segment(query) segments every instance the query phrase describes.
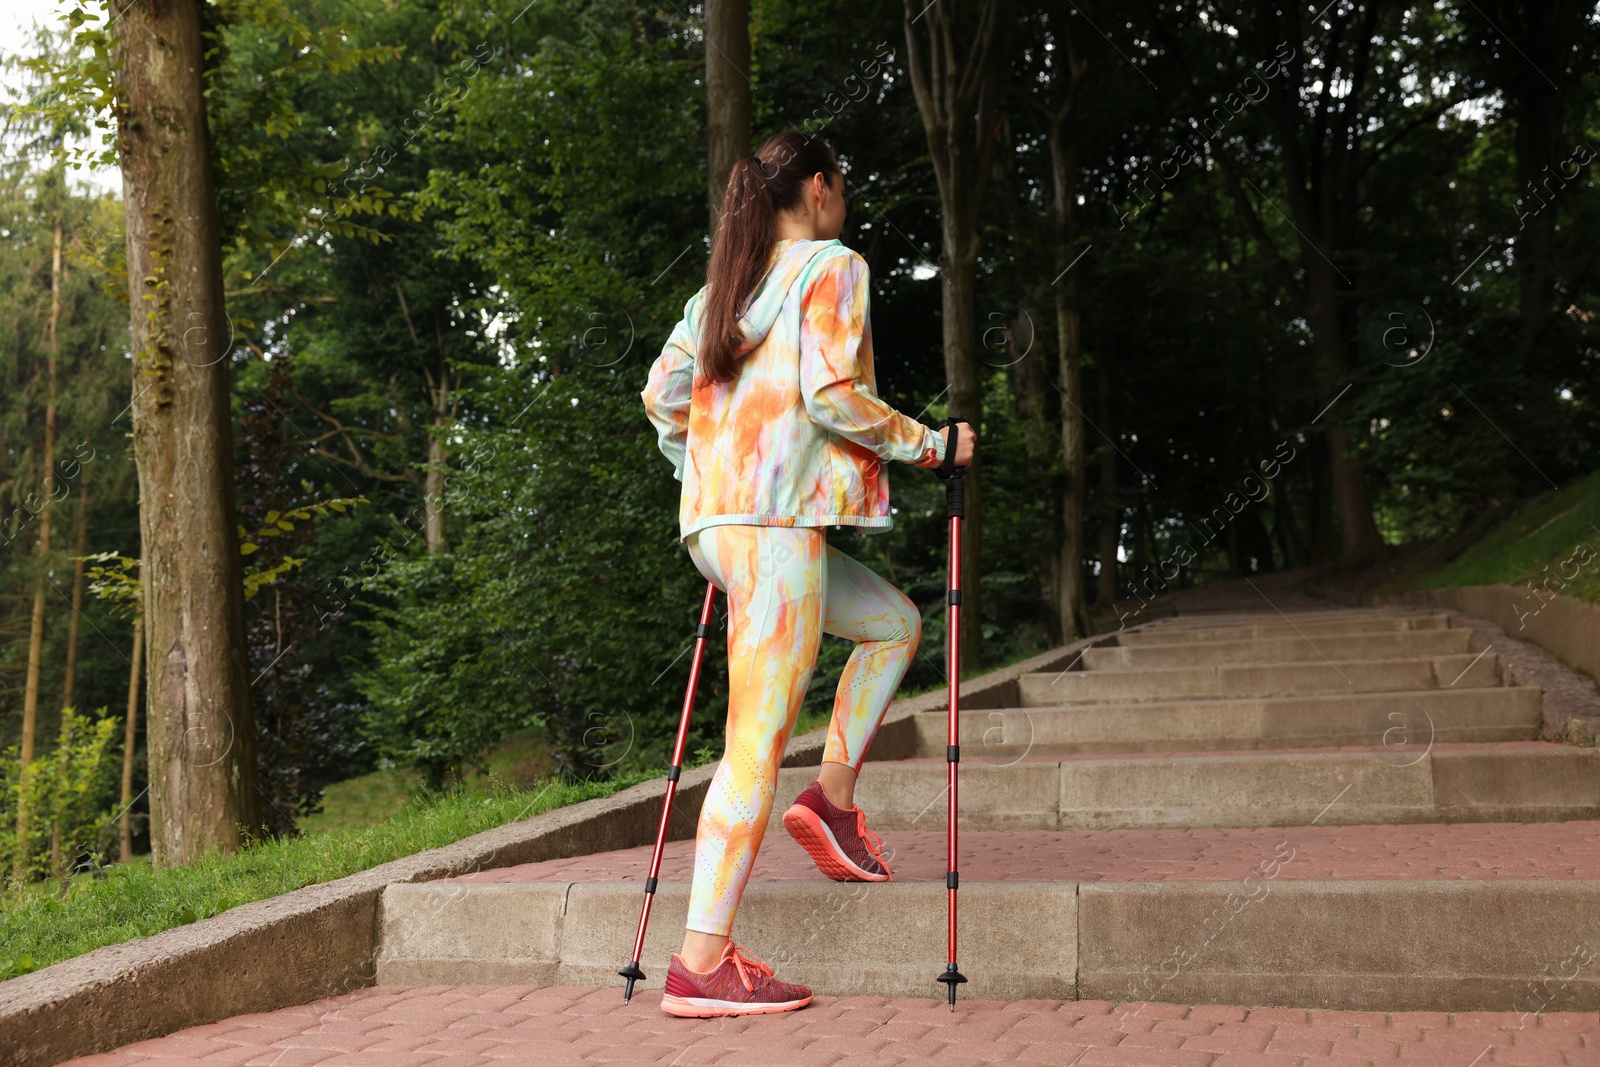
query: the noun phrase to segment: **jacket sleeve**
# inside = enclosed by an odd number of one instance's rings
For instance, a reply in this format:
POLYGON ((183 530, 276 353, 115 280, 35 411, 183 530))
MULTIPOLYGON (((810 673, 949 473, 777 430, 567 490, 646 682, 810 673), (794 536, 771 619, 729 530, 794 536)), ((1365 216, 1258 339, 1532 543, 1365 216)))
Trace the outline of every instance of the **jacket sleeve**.
POLYGON ((878 458, 934 467, 943 460, 944 440, 940 433, 903 414, 877 396, 873 379, 870 330, 870 275, 864 259, 848 249, 846 255, 831 256, 817 266, 801 300, 800 385, 806 411, 812 419, 834 433, 872 451, 878 458))
POLYGON ((683 319, 675 326, 658 358, 651 367, 647 384, 641 395, 647 415, 657 431, 659 448, 672 464, 675 478, 681 481, 686 452, 687 432, 697 344, 695 337, 695 321, 704 289, 686 301, 683 319))

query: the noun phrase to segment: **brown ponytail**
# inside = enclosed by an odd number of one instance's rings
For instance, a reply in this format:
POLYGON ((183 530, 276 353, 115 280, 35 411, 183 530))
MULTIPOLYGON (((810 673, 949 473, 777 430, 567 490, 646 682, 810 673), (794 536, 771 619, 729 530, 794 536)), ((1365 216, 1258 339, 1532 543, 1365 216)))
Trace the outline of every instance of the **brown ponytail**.
POLYGON ((841 171, 834 150, 824 141, 793 131, 776 134, 763 143, 755 155, 739 160, 732 169, 722 205, 707 271, 707 292, 702 321, 698 368, 701 375, 713 382, 727 382, 737 377, 743 335, 738 325, 741 311, 764 275, 776 239, 778 215, 800 205, 806 183, 819 172, 828 180, 841 171))

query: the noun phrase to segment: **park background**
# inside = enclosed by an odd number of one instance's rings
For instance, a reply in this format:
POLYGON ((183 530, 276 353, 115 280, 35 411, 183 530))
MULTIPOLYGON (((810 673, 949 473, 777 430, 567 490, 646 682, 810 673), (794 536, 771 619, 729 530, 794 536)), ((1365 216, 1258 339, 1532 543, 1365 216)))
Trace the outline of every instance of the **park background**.
MULTIPOLYGON (((841 153, 850 212, 842 239, 870 264, 878 388, 894 405, 929 422, 962 414, 984 432, 969 528, 963 673, 1003 664, 1085 634, 1149 620, 1163 591, 1303 567, 1352 592, 1503 581, 1591 601, 1600 593, 1597 368, 1596 9, 1567 0, 1297 5, 976 2, 960 6, 543 0, 507 5, 406 0, 215 0, 197 7, 205 124, 168 148, 215 184, 203 201, 119 160, 116 136, 133 118, 125 3, 46 6, 8 54, 0 236, 0 853, 7 877, 0 976, 330 877, 662 772, 668 760, 703 583, 676 539, 677 488, 638 400, 648 366, 704 276, 710 219, 728 167, 772 132, 793 128, 824 138, 841 153), (176 609, 147 599, 136 561, 153 553, 199 567, 219 529, 239 558, 193 594, 238 615, 225 643, 196 652, 237 660, 245 685, 220 686, 209 719, 176 713, 148 640, 176 609), (138 420, 181 436, 228 478, 202 517, 141 510, 140 488, 184 478, 138 452, 138 420), (220 263, 218 287, 195 294, 161 256, 163 221, 210 215, 197 238, 220 263), (209 423, 167 394, 215 387, 226 401, 209 423), (191 791, 151 789, 151 749, 168 754, 191 791)), ((942 686, 945 525, 940 487, 924 471, 890 472, 897 527, 881 537, 833 536, 924 608, 924 645, 902 692, 942 686)), ((719 655, 710 656, 689 748, 700 763, 720 752, 719 655)), ((824 721, 848 645, 827 640, 798 730, 824 721)))

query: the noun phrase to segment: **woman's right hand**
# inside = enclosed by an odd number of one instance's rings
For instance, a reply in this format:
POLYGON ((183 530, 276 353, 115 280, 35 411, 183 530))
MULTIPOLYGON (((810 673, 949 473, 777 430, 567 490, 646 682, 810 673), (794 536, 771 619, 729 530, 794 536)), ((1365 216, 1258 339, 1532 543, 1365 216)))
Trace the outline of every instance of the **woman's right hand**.
MULTIPOLYGON (((961 467, 969 466, 972 462, 976 445, 977 436, 970 423, 963 423, 960 430, 954 462, 954 466, 961 467)), ((945 441, 946 448, 948 448, 950 426, 940 428, 941 434, 945 441)))

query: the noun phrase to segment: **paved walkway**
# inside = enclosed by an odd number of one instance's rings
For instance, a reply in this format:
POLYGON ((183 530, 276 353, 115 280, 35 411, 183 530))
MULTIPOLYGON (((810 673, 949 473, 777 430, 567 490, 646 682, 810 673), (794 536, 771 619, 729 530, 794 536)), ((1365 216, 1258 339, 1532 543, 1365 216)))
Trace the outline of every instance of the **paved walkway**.
MULTIPOLYGON (((1566 747, 1556 742, 1533 740, 1470 743, 1436 741, 1407 748, 1396 745, 1384 745, 1380 740, 1368 745, 1318 746, 1183 750, 1180 754, 1185 759, 1216 757, 1291 755, 1366 754, 1381 757, 1391 766, 1408 765, 1422 754, 1444 751, 1480 753, 1543 751, 1566 747)), ((1019 763, 1050 763, 1106 760, 1171 759, 1175 754, 1170 751, 1124 752, 1098 752, 1052 755, 1025 754, 1020 757, 1009 753, 993 755, 982 752, 981 740, 976 744, 963 743, 962 766, 980 762, 990 766, 1007 766, 1019 763), (968 754, 969 746, 978 754, 968 754)), ((943 767, 947 760, 942 756, 918 756, 892 761, 895 766, 925 764, 943 767)), ((1005 709, 997 713, 1015 717, 1020 714, 1050 714, 1049 708, 1005 709)), ((943 723, 945 712, 935 713, 943 723)), ((865 773, 870 773, 872 764, 868 762, 865 773)))
POLYGON ((1084 1001, 959 1002, 953 1014, 941 1000, 821 997, 799 1012, 753 1019, 681 1020, 659 1011, 660 988, 641 990, 625 1008, 620 988, 561 987, 430 987, 369 989, 275 1012, 238 1017, 75 1061, 84 1067, 177 1067, 181 1065, 379 1067, 530 1067, 574 1063, 689 1065, 784 1065, 788 1067, 887 1067, 923 1064, 953 1067, 1001 1062, 1080 1067, 1346 1067, 1350 1065, 1407 1064, 1466 1067, 1600 1064, 1600 1016, 1595 1013, 1380 1013, 1084 1001))
MULTIPOLYGON (((477 1067, 560 1064, 773 1065, 833 1067, 1026 1063, 1063 1067, 1340 1067, 1394 1063, 1454 1067, 1600 1065, 1600 1013, 1391 1013, 1093 1001, 960 1001, 952 1013, 934 988, 916 999, 823 996, 799 1012, 747 1019, 681 1020, 659 1011, 663 973, 654 970, 631 1004, 623 1006, 621 979, 606 987, 440 986, 364 988, 311 1004, 229 1019, 73 1062, 101 1067, 369 1065, 376 1067, 477 1067)), ((1600 880, 1600 822, 1372 825, 1166 830, 962 832, 962 881, 1098 882, 1238 882, 1274 864, 1278 880, 1600 880)), ((1243 612, 1236 618, 1179 617, 1159 640, 1192 640, 1186 624, 1261 623, 1270 634, 1299 624, 1281 613, 1328 609, 1298 592, 1299 576, 1283 574, 1186 593, 1182 608, 1243 612)), ((458 880, 465 883, 641 881, 651 852, 647 847, 476 873, 458 880)), ((935 805, 920 830, 880 832, 900 881, 942 882, 946 858, 942 805, 935 805)), ((768 831, 755 868, 756 880, 826 882, 807 855, 783 832, 768 831)), ((1481 744, 1434 743, 1427 752, 1468 751, 1516 771, 1523 750, 1551 747, 1531 739, 1481 744)), ((1187 774, 1196 760, 1235 753, 1183 751, 1024 757, 1029 763, 1108 759, 1181 760, 1187 774)), ((1229 986, 1265 1000, 1285 998, 1255 957, 1241 959, 1236 970, 1254 982, 1229 986)), ((679 841, 667 846, 661 877, 682 884, 692 872, 693 841, 679 841)), ((1366 746, 1234 750, 1250 757, 1293 752, 1395 754, 1376 737, 1366 746)), ((1581 916, 1539 915, 1566 946, 1587 937, 1581 916)), ((1357 914, 1346 917, 1352 945, 1394 932, 1357 914)), ((941 736, 906 763, 943 767, 941 736)), ((1239 693, 1183 699, 1197 717, 1239 693)), ((1368 974, 1343 975, 1332 951, 1317 961, 1359 990, 1368 974)), ((447 929, 425 947, 448 962, 455 933, 447 929)), ((1262 956, 1279 956, 1294 946, 1268 938, 1262 956)), ((980 763, 1010 764, 1016 755, 974 753, 980 763)), ((1410 958, 1418 978, 1434 973, 1436 962, 1410 958)), ((1475 929, 1461 931, 1469 950, 1481 936, 1475 929)), ((1266 729, 1228 744, 1275 737, 1266 729)), ((1034 706, 1030 715, 1073 714, 1034 706)), ((1128 622, 1146 622, 1154 612, 1138 612, 1128 622)), ((419 969, 410 980, 440 978, 419 969)), ((1383 818, 1381 810, 1351 818, 1383 818)))
MULTIPOLYGON (((1278 879, 1470 879, 1507 878, 1600 879, 1600 821, 1567 822, 1324 826, 1167 830, 1057 831, 969 831, 960 834, 960 865, 963 881, 1240 881, 1259 872, 1263 859, 1279 862, 1278 879)), ((648 872, 651 845, 479 872, 455 880, 466 882, 581 882, 642 880, 648 872)), ((880 835, 897 881, 944 881, 946 857, 945 834, 941 831, 889 831, 880 835)), ((826 880, 806 853, 782 830, 766 834, 751 878, 762 881, 826 880)), ((664 881, 687 881, 692 872, 694 841, 668 842, 660 873, 664 881)))

